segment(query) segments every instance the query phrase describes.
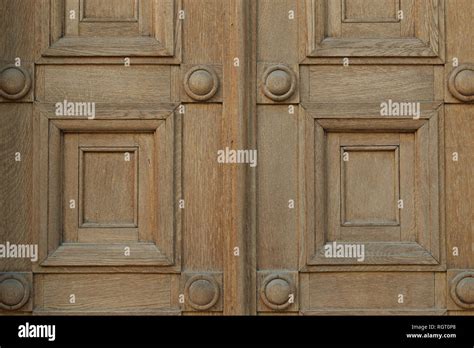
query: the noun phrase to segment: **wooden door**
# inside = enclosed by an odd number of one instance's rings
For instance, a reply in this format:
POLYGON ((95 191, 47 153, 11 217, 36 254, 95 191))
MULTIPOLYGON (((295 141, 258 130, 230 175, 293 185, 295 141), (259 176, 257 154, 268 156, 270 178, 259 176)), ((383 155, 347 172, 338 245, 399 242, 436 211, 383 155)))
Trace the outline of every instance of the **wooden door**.
POLYGON ((232 251, 238 246, 237 220, 232 206, 244 189, 234 185, 235 170, 216 162, 217 151, 238 141, 238 118, 242 113, 236 91, 241 88, 246 68, 234 69, 234 57, 243 57, 243 51, 231 26, 241 20, 241 2, 212 0, 194 1, 166 0, 6 0, 0 2, 1 20, 1 182, 1 243, 19 246, 38 245, 37 260, 10 257, 0 259, 1 313, 70 314, 144 314, 243 313, 245 306, 241 266, 232 251))
POLYGON ((473 124, 472 94, 473 30, 468 23, 472 21, 473 6, 471 1, 439 0, 404 1, 392 0, 261 0, 254 6, 258 25, 256 58, 257 72, 256 145, 260 156, 256 179, 257 289, 259 313, 278 312, 309 315, 386 315, 427 315, 468 314, 473 308, 473 261, 472 156, 469 151, 473 124))
POLYGON ((474 277, 472 156, 474 55, 471 0, 0 0, 0 314, 286 314, 290 315, 379 314, 472 314, 474 277), (244 157, 218 156, 237 150, 244 157), (253 164, 248 162, 250 152, 255 155, 253 164))

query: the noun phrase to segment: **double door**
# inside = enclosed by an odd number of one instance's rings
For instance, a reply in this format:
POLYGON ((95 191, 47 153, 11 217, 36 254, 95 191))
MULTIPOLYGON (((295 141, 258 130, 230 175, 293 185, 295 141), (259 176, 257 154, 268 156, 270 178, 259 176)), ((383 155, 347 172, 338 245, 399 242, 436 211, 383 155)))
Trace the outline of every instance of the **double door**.
POLYGON ((0 27, 0 175, 0 242, 6 250, 24 250, 20 256, 5 252, 0 260, 0 310, 2 314, 272 314, 304 315, 363 314, 469 314, 474 307, 473 155, 474 110, 472 106, 474 71, 472 15, 474 4, 467 0, 1 0, 0 27))

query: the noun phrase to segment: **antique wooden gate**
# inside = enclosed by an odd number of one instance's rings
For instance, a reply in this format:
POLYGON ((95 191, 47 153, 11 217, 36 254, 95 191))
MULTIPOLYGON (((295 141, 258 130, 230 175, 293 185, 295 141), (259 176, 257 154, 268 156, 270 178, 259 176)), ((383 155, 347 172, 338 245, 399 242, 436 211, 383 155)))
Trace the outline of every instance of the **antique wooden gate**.
POLYGON ((300 314, 473 314, 474 305, 474 137, 474 31, 473 22, 474 2, 468 0, 0 0, 0 278, 0 314, 8 314, 300 314))

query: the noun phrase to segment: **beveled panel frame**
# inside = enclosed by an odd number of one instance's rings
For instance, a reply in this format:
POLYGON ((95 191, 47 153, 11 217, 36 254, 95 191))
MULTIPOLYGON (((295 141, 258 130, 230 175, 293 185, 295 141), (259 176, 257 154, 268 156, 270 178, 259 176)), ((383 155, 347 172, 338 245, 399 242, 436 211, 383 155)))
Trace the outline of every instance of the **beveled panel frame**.
POLYGON ((415 7, 405 12, 404 16, 410 16, 408 20, 400 22, 404 36, 399 38, 346 38, 334 36, 333 26, 339 26, 343 23, 342 8, 341 0, 305 0, 307 42, 306 57, 410 57, 429 58, 444 57, 444 0, 417 0, 409 5, 415 7), (334 8, 338 8, 340 13, 329 13, 329 5, 334 8))
POLYGON ((45 267, 106 266, 166 266, 172 271, 180 270, 181 212, 176 204, 181 195, 182 179, 181 170, 182 116, 173 110, 140 111, 140 107, 134 110, 121 110, 118 106, 104 105, 97 107, 103 110, 104 115, 97 116, 95 120, 79 119, 69 116, 55 116, 53 112, 54 105, 37 105, 35 116, 35 127, 37 127, 38 163, 36 167, 39 176, 37 185, 41 187, 38 198, 40 206, 38 214, 40 251, 39 260, 39 268, 45 267), (154 180, 156 184, 154 193, 156 225, 154 229, 141 236, 139 242, 127 241, 120 243, 91 243, 85 242, 63 243, 64 232, 62 203, 63 135, 68 132, 121 133, 151 133, 154 138, 154 180), (110 119, 112 115, 119 115, 125 112, 130 119, 110 119), (130 247, 130 256, 124 256, 124 247, 130 247))
POLYGON ((111 35, 98 36, 94 35, 80 36, 79 25, 100 25, 106 29, 107 21, 81 21, 80 8, 81 0, 39 0, 37 4, 43 28, 49 28, 40 32, 41 50, 41 56, 47 57, 174 57, 176 52, 175 44, 179 29, 177 16, 177 12, 179 0, 138 0, 138 16, 137 21, 120 21, 121 27, 117 27, 117 21, 112 22, 117 33, 124 31, 127 35, 109 36, 111 35), (76 10, 76 18, 73 23, 67 23, 66 16, 69 10, 76 10), (130 35, 130 31, 138 30, 137 35, 130 35))
MULTIPOLYGON (((300 265, 300 271, 309 271, 336 267, 340 270, 354 270, 358 267, 374 267, 381 269, 405 267, 417 269, 421 266, 436 269, 444 269, 443 244, 442 236, 444 230, 441 224, 443 213, 440 208, 441 182, 440 161, 442 142, 440 126, 443 122, 442 109, 438 103, 427 103, 423 106, 420 119, 414 119, 406 117, 382 117, 371 104, 354 105, 354 114, 360 115, 350 118, 351 108, 344 106, 339 108, 334 105, 317 109, 320 104, 304 103, 300 109, 299 154, 301 187, 299 191, 302 196, 300 204, 302 208, 301 233, 302 241, 300 265), (417 204, 415 211, 416 230, 413 240, 394 242, 365 242, 365 260, 362 265, 354 259, 342 258, 325 258, 324 247, 328 242, 334 242, 328 236, 334 233, 329 232, 327 203, 328 197, 328 158, 326 153, 328 132, 348 132, 360 134, 395 133, 405 134, 410 133, 415 135, 415 189, 413 201, 417 204), (328 111, 328 116, 324 116, 324 110, 328 111), (342 114, 337 115, 338 108, 342 114)), ((343 245, 344 241, 336 240, 343 245)))

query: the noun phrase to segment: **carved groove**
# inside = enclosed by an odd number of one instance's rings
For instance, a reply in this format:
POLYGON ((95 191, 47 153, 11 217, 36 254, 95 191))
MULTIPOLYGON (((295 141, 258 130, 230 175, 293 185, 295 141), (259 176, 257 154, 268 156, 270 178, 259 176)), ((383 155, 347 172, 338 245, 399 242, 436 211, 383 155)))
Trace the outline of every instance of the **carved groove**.
POLYGON ((448 87, 452 95, 459 100, 466 102, 470 102, 474 100, 474 64, 463 64, 453 70, 450 76, 448 83, 448 87))
POLYGON ((24 69, 11 64, 4 67, 0 70, 0 96, 1 96, 7 99, 14 100, 19 99, 25 96, 29 91, 31 87, 31 78, 28 72, 24 69))

